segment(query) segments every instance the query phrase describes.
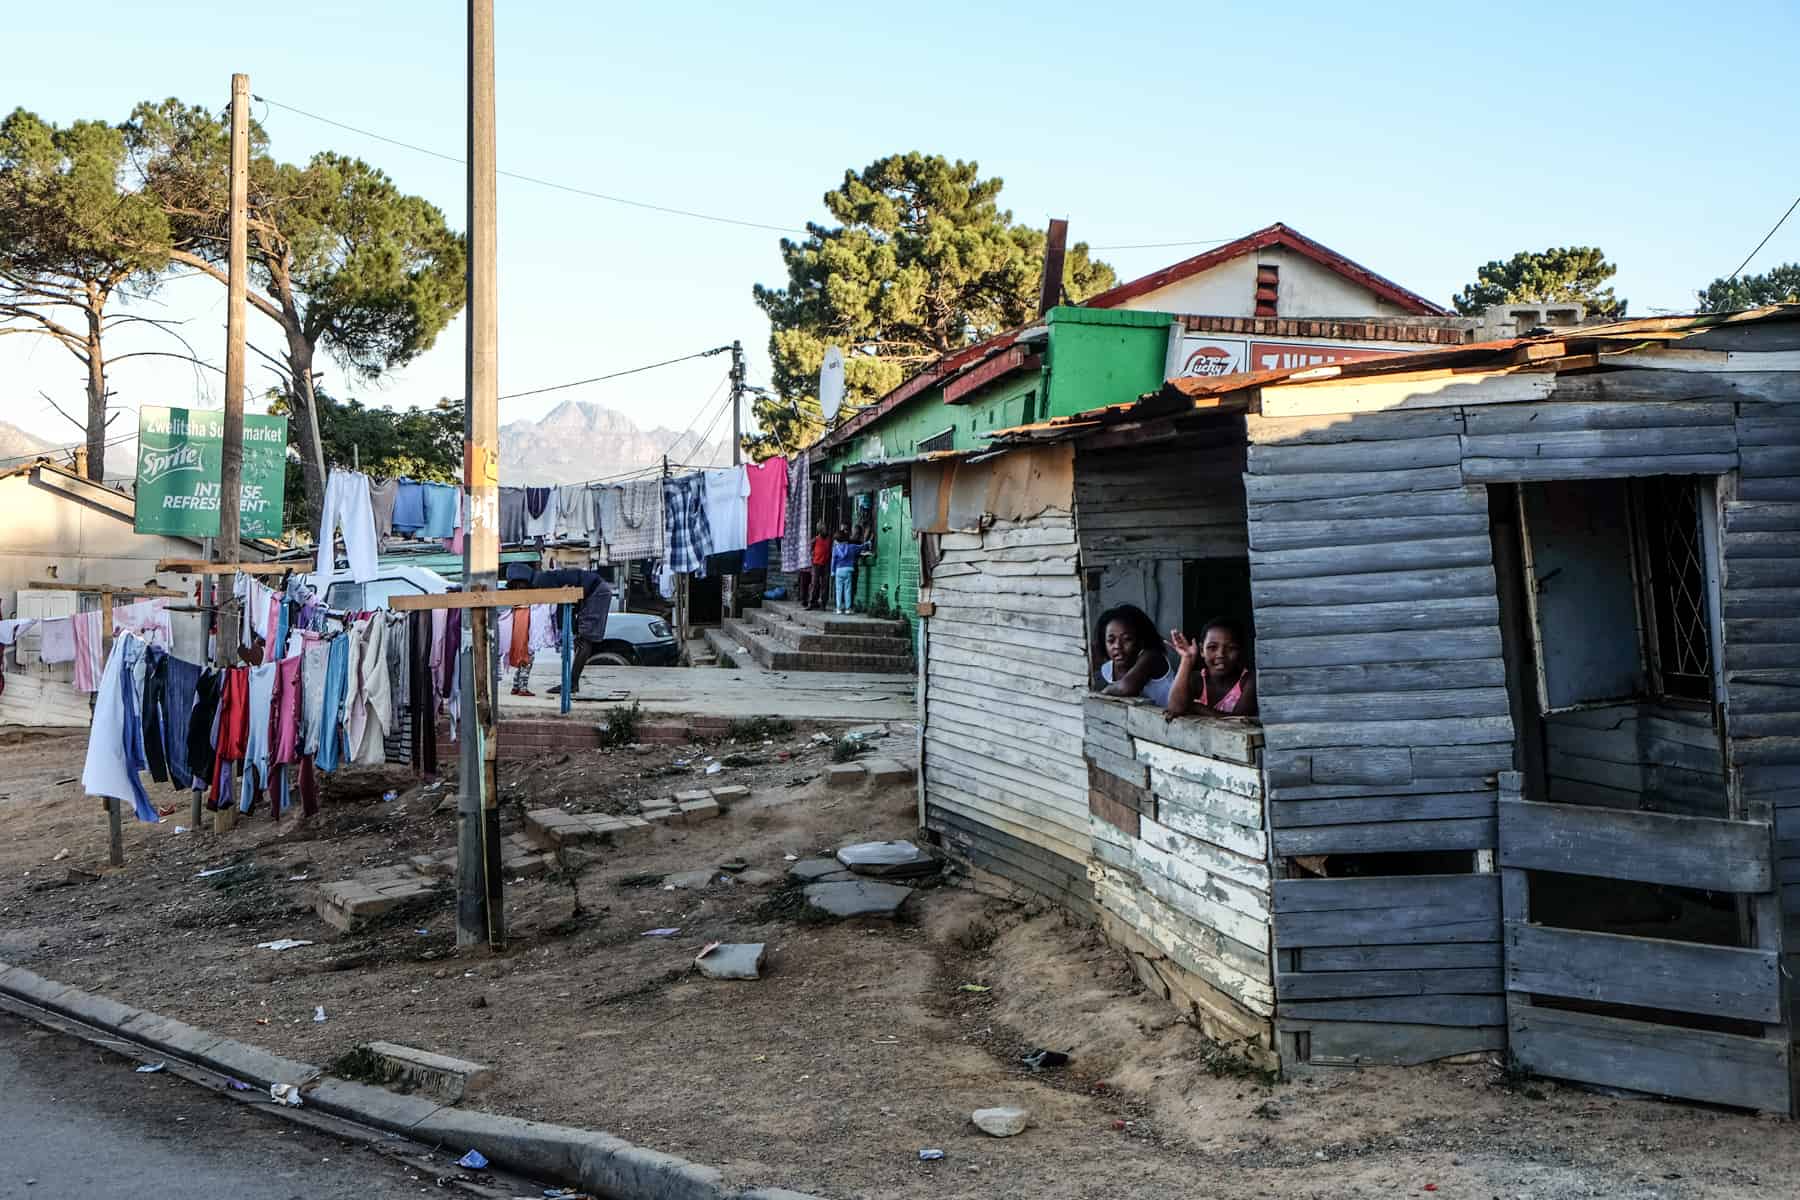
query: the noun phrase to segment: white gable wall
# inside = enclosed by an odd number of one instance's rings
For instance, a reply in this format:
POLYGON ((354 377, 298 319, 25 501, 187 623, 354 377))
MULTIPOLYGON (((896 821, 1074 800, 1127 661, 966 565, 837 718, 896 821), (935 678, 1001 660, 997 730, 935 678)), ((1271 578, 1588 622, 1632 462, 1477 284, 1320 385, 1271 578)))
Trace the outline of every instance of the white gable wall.
POLYGON ((1283 318, 1368 317, 1409 315, 1400 306, 1303 255, 1278 246, 1251 252, 1117 305, 1119 309, 1248 317, 1255 316, 1256 269, 1261 265, 1276 265, 1279 269, 1277 316, 1283 318))

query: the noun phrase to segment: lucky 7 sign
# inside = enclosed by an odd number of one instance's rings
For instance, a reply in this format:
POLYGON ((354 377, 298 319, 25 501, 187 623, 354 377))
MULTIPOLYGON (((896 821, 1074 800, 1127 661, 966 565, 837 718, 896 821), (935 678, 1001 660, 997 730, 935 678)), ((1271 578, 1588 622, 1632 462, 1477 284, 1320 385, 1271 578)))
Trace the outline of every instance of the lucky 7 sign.
MULTIPOLYGON (((218 531, 223 438, 222 411, 147 407, 140 409, 135 532, 199 537, 214 536, 218 531)), ((287 435, 286 417, 246 414, 244 420, 240 531, 243 537, 279 537, 282 531, 287 435)))

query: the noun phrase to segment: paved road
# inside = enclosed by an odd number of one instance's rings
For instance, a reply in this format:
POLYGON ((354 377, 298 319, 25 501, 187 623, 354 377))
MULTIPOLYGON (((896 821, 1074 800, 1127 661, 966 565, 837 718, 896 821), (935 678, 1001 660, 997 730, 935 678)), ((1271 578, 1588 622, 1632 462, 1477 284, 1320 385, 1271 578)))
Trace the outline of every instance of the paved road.
POLYGON ((245 1200, 393 1200, 438 1191, 432 1181, 383 1156, 341 1140, 272 1119, 166 1072, 148 1075, 134 1074, 136 1064, 77 1040, 36 1028, 8 1014, 0 1014, 0 1198, 30 1200, 189 1200, 200 1196, 245 1200))

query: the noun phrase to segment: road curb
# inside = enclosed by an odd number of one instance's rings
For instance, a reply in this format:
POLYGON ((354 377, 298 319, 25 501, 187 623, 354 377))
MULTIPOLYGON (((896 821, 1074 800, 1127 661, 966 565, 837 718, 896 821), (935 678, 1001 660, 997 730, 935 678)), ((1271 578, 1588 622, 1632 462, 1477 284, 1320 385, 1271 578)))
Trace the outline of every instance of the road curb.
POLYGON ((720 1171, 639 1146, 602 1132, 457 1109, 426 1098, 327 1076, 323 1069, 44 977, 29 970, 0 962, 0 993, 236 1078, 266 1092, 275 1083, 301 1086, 307 1104, 325 1113, 448 1150, 476 1149, 498 1166, 621 1200, 819 1200, 809 1195, 782 1189, 737 1189, 726 1184, 720 1171))

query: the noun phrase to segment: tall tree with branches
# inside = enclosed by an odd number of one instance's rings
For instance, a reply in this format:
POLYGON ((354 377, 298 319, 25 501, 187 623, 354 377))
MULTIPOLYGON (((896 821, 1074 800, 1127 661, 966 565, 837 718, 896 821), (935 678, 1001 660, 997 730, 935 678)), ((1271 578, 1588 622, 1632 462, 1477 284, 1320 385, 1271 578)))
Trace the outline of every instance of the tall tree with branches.
MULTIPOLYGON (((789 282, 782 289, 757 285, 754 298, 772 323, 770 347, 775 395, 757 400, 754 410, 762 435, 751 444, 762 451, 791 451, 814 441, 823 428, 816 394, 818 373, 827 344, 839 344, 845 355, 846 409, 868 403, 946 354, 1029 320, 1036 310, 1047 238, 1043 230, 1020 224, 997 204, 1003 180, 979 177, 979 164, 913 152, 881 158, 859 172, 846 170, 841 184, 822 198, 838 226, 808 223, 808 238, 780 242, 789 282)), ((1068 247, 1061 290, 1072 303, 1113 286, 1113 268, 1091 258, 1085 242, 1068 247)))
MULTIPOLYGON (((308 524, 315 523, 323 500, 326 466, 318 414, 316 362, 321 348, 348 373, 366 380, 408 363, 426 350, 464 304, 465 242, 434 205, 401 191, 383 172, 359 160, 332 153, 319 153, 303 166, 278 162, 268 153, 266 136, 253 129, 249 225, 251 283, 249 303, 279 328, 284 346, 278 355, 251 347, 276 374, 291 420, 302 470, 308 524)), ((228 127, 218 115, 173 100, 137 106, 126 132, 146 190, 157 198, 172 225, 171 259, 227 284, 228 127)))
POLYGON ((128 148, 122 130, 99 121, 78 121, 61 128, 22 108, 0 121, 0 334, 27 334, 51 338, 80 363, 85 375, 86 412, 79 420, 45 397, 85 433, 87 476, 96 481, 104 479, 110 367, 125 359, 164 353, 145 349, 109 358, 104 333, 124 323, 144 323, 171 331, 174 323, 110 310, 116 300, 152 289, 169 259, 169 223, 159 204, 121 186, 128 148))

